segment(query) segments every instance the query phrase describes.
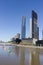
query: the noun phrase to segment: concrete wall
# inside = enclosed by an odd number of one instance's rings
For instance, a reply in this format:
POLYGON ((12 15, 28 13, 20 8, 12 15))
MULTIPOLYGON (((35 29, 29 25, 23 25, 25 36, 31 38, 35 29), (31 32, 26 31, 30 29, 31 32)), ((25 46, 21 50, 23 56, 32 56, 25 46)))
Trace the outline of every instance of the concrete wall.
POLYGON ((28 40, 24 39, 26 40, 22 40, 22 44, 28 44, 32 45, 33 44, 33 40, 31 39, 26 39, 28 40))

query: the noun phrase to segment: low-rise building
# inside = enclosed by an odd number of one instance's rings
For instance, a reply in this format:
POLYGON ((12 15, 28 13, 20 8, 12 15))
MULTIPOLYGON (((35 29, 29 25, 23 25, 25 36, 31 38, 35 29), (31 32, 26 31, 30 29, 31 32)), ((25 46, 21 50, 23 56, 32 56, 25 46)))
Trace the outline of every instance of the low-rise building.
POLYGON ((22 39, 22 44, 28 44, 32 45, 33 43, 33 39, 31 38, 26 38, 22 39))

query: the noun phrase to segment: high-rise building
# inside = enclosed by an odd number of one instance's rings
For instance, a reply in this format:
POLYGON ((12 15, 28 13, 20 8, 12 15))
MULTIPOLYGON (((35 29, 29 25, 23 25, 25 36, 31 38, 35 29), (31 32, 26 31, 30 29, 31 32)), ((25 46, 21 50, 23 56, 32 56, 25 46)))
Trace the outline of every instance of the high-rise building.
POLYGON ((39 27, 37 27, 37 38, 39 41, 39 27))
POLYGON ((32 18, 30 18, 30 38, 32 38, 32 18))
POLYGON ((30 38, 34 38, 37 39, 37 13, 34 11, 32 11, 32 18, 30 20, 30 38))
POLYGON ((42 41, 43 39, 43 29, 42 31, 42 41))
POLYGON ((22 16, 22 26, 21 35, 21 39, 24 39, 26 36, 26 17, 24 16, 22 16))
POLYGON ((17 33, 15 36, 15 38, 20 38, 20 33, 17 33))

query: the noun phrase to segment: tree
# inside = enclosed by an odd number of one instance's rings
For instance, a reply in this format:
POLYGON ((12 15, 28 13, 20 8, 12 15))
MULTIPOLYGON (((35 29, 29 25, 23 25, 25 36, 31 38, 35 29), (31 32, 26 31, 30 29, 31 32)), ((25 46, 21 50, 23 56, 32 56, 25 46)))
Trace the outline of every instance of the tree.
POLYGON ((21 41, 21 39, 17 38, 15 39, 17 40, 15 40, 18 45, 21 41))

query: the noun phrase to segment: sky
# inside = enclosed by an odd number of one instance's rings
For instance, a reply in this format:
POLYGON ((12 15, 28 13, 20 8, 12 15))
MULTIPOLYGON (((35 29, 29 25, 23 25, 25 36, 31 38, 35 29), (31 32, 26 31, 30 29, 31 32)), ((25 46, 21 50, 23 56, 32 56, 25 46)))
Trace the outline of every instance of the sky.
POLYGON ((43 25, 43 0, 0 0, 0 40, 7 41, 8 41, 13 37, 14 37, 16 33, 20 33, 21 35, 21 26, 22 20, 22 16, 26 16, 26 37, 29 37, 30 35, 30 20, 32 12, 33 9, 37 14, 38 15, 38 19, 37 23, 38 21, 39 31, 39 39, 42 39, 42 35, 43 25))

